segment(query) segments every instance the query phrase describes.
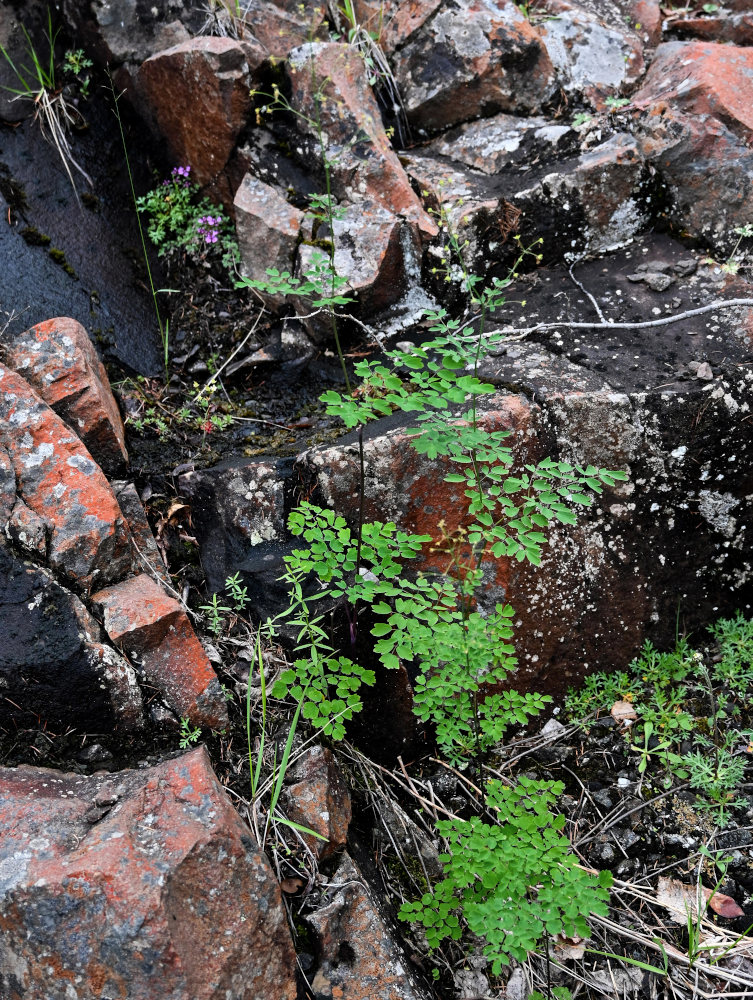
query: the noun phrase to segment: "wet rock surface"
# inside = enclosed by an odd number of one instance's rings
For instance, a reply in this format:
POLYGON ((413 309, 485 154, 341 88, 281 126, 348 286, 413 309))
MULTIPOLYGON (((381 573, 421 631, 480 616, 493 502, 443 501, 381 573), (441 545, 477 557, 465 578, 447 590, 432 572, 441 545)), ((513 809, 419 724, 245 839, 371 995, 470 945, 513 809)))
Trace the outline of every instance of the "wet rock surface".
MULTIPOLYGON (((311 400, 340 380, 330 318, 310 299, 244 298, 229 275, 179 249, 155 275, 170 326, 167 346, 158 344, 119 145, 108 107, 93 99, 90 130, 72 141, 96 188, 73 223, 75 197, 55 153, 11 102, 0 100, 3 215, 0 244, 8 264, 0 305, 8 315, 0 380, 0 723, 3 760, 48 759, 65 770, 5 769, 0 774, 0 991, 15 997, 159 996, 177 999, 475 997, 505 988, 509 999, 529 992, 522 968, 504 986, 482 956, 457 953, 433 986, 419 986, 425 942, 413 939, 409 957, 370 883, 414 899, 439 872, 439 843, 424 817, 439 801, 466 816, 474 798, 465 775, 429 758, 437 748, 412 715, 412 663, 377 679, 348 735, 380 764, 314 744, 295 760, 278 790, 284 815, 263 816, 291 724, 264 716, 286 653, 258 645, 254 625, 285 607, 282 561, 295 545, 285 519, 302 498, 323 502, 352 524, 375 517, 433 537, 420 566, 442 572, 445 540, 464 528, 462 487, 444 482, 445 467, 411 451, 403 417, 390 416, 365 430, 363 510, 357 436, 343 437, 311 400), (126 430, 90 339, 133 371, 152 374, 168 362, 168 379, 120 383, 126 430), (401 803, 378 788, 398 760, 401 803), (299 969, 282 906, 278 877, 294 918, 299 969), (212 749, 163 760, 202 737, 212 749), (239 818, 217 779, 226 784, 249 827, 239 818), (226 617, 208 632, 213 604, 226 617)), ((478 371, 495 389, 479 410, 483 429, 508 431, 518 467, 546 457, 628 471, 627 482, 605 492, 573 528, 555 528, 540 569, 504 559, 487 572, 480 608, 509 601, 516 610, 517 687, 561 693, 596 668, 623 668, 647 638, 663 648, 673 643, 678 612, 691 630, 750 602, 752 323, 749 263, 750 15, 742 1, 713 10, 663 10, 655 0, 548 0, 528 5, 451 0, 352 5, 357 18, 382 42, 386 64, 340 13, 286 1, 212 6, 169 0, 113 5, 64 1, 65 30, 122 87, 138 194, 155 185, 149 170, 185 164, 234 218, 243 274, 262 281, 269 266, 303 279, 318 253, 331 260, 354 299, 339 319, 346 368, 398 342, 407 353, 429 335, 421 309, 446 305, 459 322, 470 319, 448 225, 473 274, 504 279, 522 246, 537 249, 486 330, 507 333, 478 371), (147 131, 131 114, 142 115, 159 137, 146 162, 147 131), (326 156, 335 204, 322 211, 326 156)), ((701 843, 691 798, 649 794, 613 720, 574 740, 551 719, 535 749, 520 736, 525 769, 565 780, 568 830, 592 866, 639 878, 701 843)), ((326 607, 335 642, 372 667, 368 617, 326 607)), ((724 845, 736 852, 729 890, 749 908, 748 837, 731 830, 724 845)), ((592 968, 587 990, 649 996, 643 977, 592 968)), ((0 42, 16 55, 26 46, 12 11, 2 8, 0 42)), ((36 1, 26 11, 38 45, 46 13, 36 1)), ((578 943, 556 941, 555 959, 576 962, 578 943)))

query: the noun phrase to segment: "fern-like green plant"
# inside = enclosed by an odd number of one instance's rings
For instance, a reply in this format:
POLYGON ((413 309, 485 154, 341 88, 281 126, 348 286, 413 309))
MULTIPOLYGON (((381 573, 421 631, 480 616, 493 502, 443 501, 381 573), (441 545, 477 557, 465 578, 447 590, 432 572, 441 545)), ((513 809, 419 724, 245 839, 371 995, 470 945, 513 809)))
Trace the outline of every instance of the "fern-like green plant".
POLYGON ((450 849, 439 857, 444 867, 444 877, 418 901, 402 905, 399 917, 423 925, 430 948, 435 949, 446 939, 460 940, 464 924, 485 942, 483 950, 496 976, 512 958, 522 963, 546 934, 588 937, 587 916, 592 913, 606 915, 611 873, 605 872, 597 879, 579 865, 562 830, 566 820, 551 809, 564 784, 520 778, 513 788, 491 780, 486 789, 487 807, 496 817, 495 824, 479 817, 439 821, 436 828, 450 849))

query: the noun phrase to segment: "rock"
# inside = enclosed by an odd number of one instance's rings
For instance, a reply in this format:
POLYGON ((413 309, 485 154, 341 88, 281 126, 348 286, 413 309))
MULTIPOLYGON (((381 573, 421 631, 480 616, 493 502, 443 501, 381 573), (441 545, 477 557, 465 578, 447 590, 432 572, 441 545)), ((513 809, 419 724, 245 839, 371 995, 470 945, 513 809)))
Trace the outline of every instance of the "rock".
POLYGON ((705 42, 671 42, 659 46, 642 86, 630 101, 633 107, 654 110, 657 104, 671 103, 676 110, 700 116, 711 115, 727 126, 739 137, 749 139, 753 130, 753 52, 748 48, 705 42))
MULTIPOLYGON (((247 173, 236 193, 234 203, 237 239, 241 256, 241 273, 245 277, 261 281, 267 279, 267 268, 273 268, 281 272, 292 273, 297 246, 306 220, 305 214, 288 202, 281 192, 247 173)), ((285 301, 285 297, 257 292, 266 304, 279 306, 285 301)))
POLYGON ((500 114, 451 129, 421 148, 428 155, 446 158, 482 173, 495 176, 519 172, 529 175, 533 163, 540 161, 547 163, 580 153, 580 140, 577 132, 568 125, 539 116, 523 117, 506 114, 500 114))
POLYGON ((178 479, 180 496, 190 504, 192 521, 201 549, 201 558, 210 592, 223 591, 226 577, 240 571, 255 612, 263 618, 276 614, 287 591, 278 579, 282 570, 281 560, 288 547, 285 525, 286 513, 286 483, 290 475, 289 463, 259 462, 251 460, 236 460, 210 469, 187 473, 178 479))
POLYGON ((117 69, 124 64, 131 70, 157 52, 189 40, 191 33, 197 31, 204 17, 195 3, 178 0, 155 0, 147 6, 137 0, 122 0, 116 7, 93 0, 63 0, 63 10, 66 22, 90 54, 102 65, 117 69))
MULTIPOLYGON (((673 608, 680 601, 686 627, 700 627, 715 616, 733 612, 753 589, 753 573, 745 550, 751 515, 743 469, 753 448, 753 436, 739 416, 748 411, 753 376, 749 371, 750 309, 690 318, 672 326, 634 330, 554 331, 509 346, 482 366, 481 377, 499 387, 480 407, 481 423, 490 430, 509 430, 518 468, 548 455, 578 464, 628 470, 629 482, 606 494, 580 516, 575 530, 556 529, 539 568, 502 561, 487 570, 481 604, 509 601, 516 610, 515 641, 519 664, 513 683, 558 695, 590 669, 611 669, 627 665, 647 637, 659 647, 674 642, 673 608), (701 360, 726 357, 723 379, 676 382, 668 372, 680 361, 701 360)), ((365 519, 394 520, 402 530, 435 535, 439 522, 447 536, 462 525, 463 499, 458 487, 444 483, 445 465, 415 454, 393 418, 382 431, 378 423, 368 428, 365 446, 365 519)), ((609 270, 603 274, 603 260, 580 265, 575 276, 596 296, 606 316, 627 321, 692 307, 721 294, 710 269, 698 267, 695 274, 663 294, 627 280, 644 254, 669 264, 684 262, 688 252, 671 240, 654 237, 611 257, 609 270)), ((543 321, 599 321, 594 309, 564 270, 539 270, 535 278, 512 289, 506 312, 511 331, 543 321)), ((321 500, 355 524, 358 508, 358 451, 347 437, 341 445, 307 451, 299 462, 303 480, 316 484, 321 500)), ((421 567, 441 569, 441 554, 426 553, 421 567)), ((723 293, 741 295, 740 284, 723 293)))
POLYGON ((330 856, 345 845, 352 813, 350 794, 346 783, 331 751, 320 746, 313 746, 288 769, 287 778, 291 782, 283 789, 282 804, 284 813, 287 818, 316 832, 325 839, 321 840, 308 834, 302 834, 303 840, 320 860, 330 856))
POLYGON ((667 186, 670 197, 667 213, 671 221, 693 235, 708 239, 715 248, 730 248, 734 241, 733 227, 753 222, 753 157, 748 146, 753 132, 753 53, 751 49, 706 42, 671 42, 660 46, 640 90, 633 97, 631 105, 642 112, 636 116, 636 135, 644 156, 655 165, 667 186))
POLYGON ((25 503, 47 526, 49 566, 86 591, 117 579, 129 571, 131 560, 129 533, 112 491, 102 473, 80 440, 58 416, 40 399, 20 376, 0 364, 0 441, 10 457, 18 490, 25 503))
POLYGON ((625 12, 633 5, 616 0, 580 0, 546 0, 536 11, 543 16, 538 30, 565 92, 570 96, 584 97, 598 107, 603 107, 604 97, 618 95, 639 80, 644 71, 643 46, 640 30, 635 28, 635 20, 625 12))
MULTIPOLYGON (((290 99, 292 108, 311 119, 318 112, 327 142, 327 155, 331 163, 335 197, 354 203, 368 198, 380 204, 393 214, 404 218, 426 236, 436 235, 437 227, 424 210, 412 188, 396 154, 392 149, 382 124, 379 108, 368 83, 368 74, 362 58, 353 48, 344 43, 314 43, 301 46, 291 52, 286 67, 292 90, 290 99)), ((305 138, 304 156, 321 168, 321 151, 311 128, 299 116, 295 123, 305 138)))
POLYGON ((477 117, 485 117, 501 112, 536 113, 554 93, 556 84, 552 64, 539 35, 511 0, 495 3, 484 0, 454 0, 442 7, 422 24, 393 56, 394 70, 410 123, 421 133, 436 132, 477 117))
POLYGON ((144 725, 142 699, 133 669, 116 651, 102 644, 99 627, 78 598, 55 580, 49 572, 18 559, 0 540, 0 616, 3 638, 0 644, 0 725, 34 729, 47 725, 73 727, 92 732, 116 730, 129 732, 144 725))
POLYGON ((225 1000, 230 996, 243 1000, 295 1000, 295 956, 277 881, 263 852, 254 843, 214 775, 204 748, 148 769, 85 777, 25 766, 0 771, 0 813, 4 830, 0 860, 0 992, 4 996, 68 1000, 72 997, 154 1000, 225 1000))
POLYGON ((325 40, 328 34, 325 18, 325 6, 310 0, 302 3, 292 0, 276 0, 269 2, 262 0, 246 0, 243 5, 246 12, 245 21, 251 28, 255 37, 273 58, 279 60, 285 60, 293 48, 314 40, 325 40))
POLYGON ((533 127, 518 124, 520 120, 500 115, 490 121, 486 139, 480 122, 465 126, 429 144, 421 154, 410 154, 404 158, 409 176, 428 194, 428 200, 443 208, 465 247, 466 260, 473 273, 484 274, 491 265, 503 273, 515 262, 520 249, 510 236, 519 233, 523 246, 534 246, 547 262, 622 245, 647 226, 650 220, 654 193, 638 144, 632 136, 615 132, 597 146, 574 155, 578 140, 574 130, 535 118, 533 127), (488 173, 478 169, 485 160, 488 173))
POLYGON ((317 935, 319 966, 311 985, 314 993, 322 1000, 333 1000, 347 996, 348 1000, 420 1000, 427 995, 413 982, 400 949, 392 937, 359 870, 353 860, 345 853, 332 880, 333 887, 325 897, 324 905, 305 920, 317 935))
POLYGON ((415 0, 409 4, 388 0, 378 3, 373 0, 354 0, 353 5, 358 24, 376 36, 382 48, 387 54, 391 54, 408 40, 442 5, 442 0, 415 0))
POLYGON ((193 178, 202 186, 215 179, 226 165, 249 111, 251 76, 266 56, 265 51, 246 42, 239 42, 229 38, 199 37, 159 52, 145 61, 138 71, 138 86, 175 163, 191 165, 193 178))
POLYGON ((24 378, 41 397, 79 436, 97 463, 109 474, 116 474, 128 460, 123 423, 104 368, 84 328, 75 320, 63 317, 43 322, 6 340, 1 349, 6 364, 24 378))
POLYGON ((160 584, 170 587, 172 584, 162 556, 150 527, 144 508, 134 484, 116 481, 111 483, 121 511, 128 523, 131 533, 132 547, 135 551, 134 565, 140 570, 147 573, 160 584))
POLYGON ((147 574, 142 574, 91 595, 92 602, 104 621, 104 627, 112 641, 137 663, 147 682, 158 689, 169 706, 180 718, 187 718, 192 725, 224 730, 228 723, 226 703, 222 689, 209 661, 180 604, 172 598, 147 574))
MULTIPOLYGON (((31 116, 34 110, 32 100, 19 98, 13 91, 20 88, 20 83, 7 58, 0 58, 0 121, 13 124, 31 116)), ((0 44, 14 64, 19 68, 29 59, 28 44, 21 28, 21 23, 9 5, 3 5, 0 9, 0 44)))
POLYGON ((690 37, 718 42, 729 42, 737 46, 743 46, 753 44, 753 12, 742 10, 735 12, 726 9, 710 15, 673 18, 668 25, 673 35, 683 38, 690 37))
MULTIPOLYGON (((344 294, 354 296, 364 316, 372 317, 398 302, 406 292, 408 261, 420 257, 420 246, 413 228, 378 204, 367 199, 342 209, 334 221, 335 269, 338 275, 347 277, 348 283, 342 290, 344 294)), ((299 249, 299 271, 304 274, 312 263, 317 247, 304 244, 299 249)), ((301 305, 301 312, 311 312, 312 306, 304 301, 301 305)), ((326 239, 329 231, 327 227, 322 227, 317 234, 326 239)), ((331 324, 326 322, 325 333, 331 338, 331 324)))

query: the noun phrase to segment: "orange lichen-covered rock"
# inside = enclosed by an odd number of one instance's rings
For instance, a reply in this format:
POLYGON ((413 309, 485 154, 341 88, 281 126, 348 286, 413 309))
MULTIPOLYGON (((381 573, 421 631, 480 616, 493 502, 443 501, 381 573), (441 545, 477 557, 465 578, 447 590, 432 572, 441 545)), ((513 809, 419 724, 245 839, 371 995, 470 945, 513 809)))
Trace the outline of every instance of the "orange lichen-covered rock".
POLYGON ((148 769, 84 776, 28 767, 0 770, 0 821, 4 830, 0 855, 0 995, 11 1000, 40 996, 48 1000, 89 1000, 95 996, 121 1000, 204 1000, 295 1000, 295 955, 277 881, 269 863, 234 809, 212 771, 207 754, 203 748, 148 769))
POLYGON ((112 641, 139 664, 147 680, 161 692, 167 703, 179 716, 187 718, 192 724, 222 729, 227 725, 227 708, 221 686, 185 612, 177 601, 167 595, 160 585, 145 573, 93 594, 92 600, 103 616, 105 629, 112 641))
POLYGON ((91 454, 104 470, 111 473, 117 470, 128 460, 123 423, 104 368, 83 326, 75 320, 63 317, 42 322, 15 336, 2 350, 7 364, 25 379, 42 398, 79 436, 91 454))
POLYGON ((128 530, 114 495, 102 472, 78 437, 29 386, 19 375, 0 364, 0 440, 11 461, 18 491, 27 507, 47 525, 49 565, 86 591, 120 578, 130 570, 131 552, 128 530))

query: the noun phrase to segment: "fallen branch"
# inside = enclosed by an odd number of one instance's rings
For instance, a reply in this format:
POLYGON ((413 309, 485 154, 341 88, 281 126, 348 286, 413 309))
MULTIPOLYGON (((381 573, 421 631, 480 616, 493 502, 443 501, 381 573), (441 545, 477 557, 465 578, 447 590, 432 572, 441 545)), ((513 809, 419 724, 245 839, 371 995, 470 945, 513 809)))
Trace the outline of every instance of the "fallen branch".
MULTIPOLYGON (((721 300, 690 310, 653 320, 628 322, 574 322, 562 320, 558 322, 544 323, 522 329, 509 327, 494 331, 492 335, 504 333, 508 330, 515 335, 507 337, 505 342, 514 339, 520 339, 531 334, 560 328, 589 330, 644 329, 666 326, 690 318, 723 309, 738 307, 753 307, 753 298, 721 300)), ((493 349, 488 353, 492 356, 498 356, 504 348, 501 344, 499 351, 493 349)))

